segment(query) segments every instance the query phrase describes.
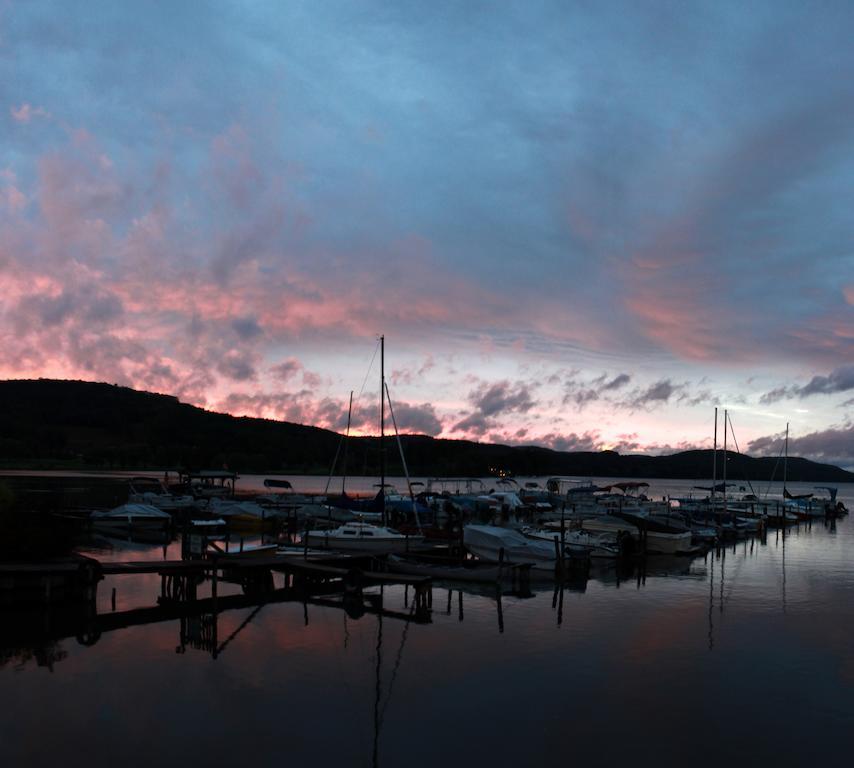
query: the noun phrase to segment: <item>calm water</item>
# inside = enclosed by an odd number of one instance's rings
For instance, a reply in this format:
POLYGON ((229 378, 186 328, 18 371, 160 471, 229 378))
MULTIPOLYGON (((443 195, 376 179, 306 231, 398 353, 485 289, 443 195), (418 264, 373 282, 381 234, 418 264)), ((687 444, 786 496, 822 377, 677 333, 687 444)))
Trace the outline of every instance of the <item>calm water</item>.
MULTIPOLYGON (((434 587, 431 622, 416 624, 410 593, 399 587, 366 590, 373 597, 364 613, 344 610, 336 594, 311 603, 285 602, 224 610, 216 617, 173 619, 106 631, 87 647, 72 636, 46 643, 48 637, 63 634, 62 619, 1 615, 0 700, 5 704, 0 733, 4 766, 37 766, 65 759, 76 765, 271 765, 424 766, 468 764, 519 766, 571 761, 587 765, 731 765, 774 761, 774 765, 848 765, 854 713, 854 521, 846 519, 833 526, 822 523, 741 542, 698 559, 649 559, 645 567, 596 570, 556 592, 552 583, 533 584, 529 597, 434 587)), ((156 605, 161 579, 153 577, 110 577, 99 586, 98 611, 126 623, 163 617, 125 611, 156 605), (110 600, 116 587, 116 614, 110 600)), ((100 540, 87 550, 102 559, 178 558, 178 544, 162 547, 100 540)), ((654 491, 677 493, 679 484, 661 481, 654 491)), ((240 595, 240 587, 221 584, 219 595, 240 595)), ((850 485, 840 493, 852 509, 850 485)))

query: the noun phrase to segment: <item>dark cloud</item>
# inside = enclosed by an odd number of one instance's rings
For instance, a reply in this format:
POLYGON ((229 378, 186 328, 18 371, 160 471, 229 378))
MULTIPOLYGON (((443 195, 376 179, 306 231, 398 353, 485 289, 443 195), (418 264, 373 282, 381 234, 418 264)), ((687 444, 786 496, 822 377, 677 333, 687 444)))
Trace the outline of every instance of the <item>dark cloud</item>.
POLYGON ((590 431, 580 435, 575 433, 566 434, 550 433, 537 440, 537 442, 558 451, 598 451, 601 444, 601 439, 599 433, 595 431, 590 431))
POLYGON ((452 431, 459 432, 468 433, 475 436, 481 436, 491 429, 494 423, 489 418, 478 412, 475 412, 463 418, 452 426, 452 431))
POLYGON ((527 412, 536 404, 531 396, 530 386, 519 381, 515 385, 505 380, 492 384, 483 384, 469 395, 469 399, 478 411, 486 417, 509 412, 527 412))
POLYGON ((854 389, 854 364, 838 368, 833 371, 827 376, 814 376, 809 383, 796 392, 801 398, 816 394, 829 394, 846 391, 854 389))
POLYGON ((76 332, 83 332, 89 328, 97 329, 115 321, 121 317, 124 311, 123 303, 116 295, 99 287, 87 286, 79 288, 67 286, 57 295, 32 294, 21 299, 14 314, 15 322, 24 329, 40 326, 52 327, 67 323, 73 324, 76 332))
POLYGON ((680 390, 683 386, 674 384, 668 378, 657 382, 651 385, 647 388, 636 393, 632 396, 629 402, 630 406, 634 408, 640 408, 655 407, 669 402, 672 395, 680 390))
POLYGON ((256 318, 249 316, 246 317, 236 318, 232 321, 231 325, 234 330, 241 339, 251 339, 260 335, 262 330, 256 318))
POLYGON ((270 371, 277 379, 283 382, 288 382, 303 369, 302 362, 292 357, 272 367, 270 371))
POLYGON ((693 407, 704 404, 719 405, 721 400, 709 390, 702 390, 695 393, 691 393, 686 390, 682 390, 678 396, 677 401, 680 405, 685 405, 693 407))
POLYGON ((236 381, 248 381, 256 379, 256 371, 251 356, 243 352, 236 350, 229 350, 219 361, 217 365, 217 370, 224 376, 229 379, 236 381))
POLYGON ((758 399, 761 404, 771 404, 783 399, 804 398, 819 394, 833 394, 854 389, 854 365, 846 365, 835 369, 825 376, 819 375, 815 376, 804 386, 793 385, 789 386, 780 386, 765 393, 758 399))
POLYGON ((780 386, 760 396, 759 400, 760 404, 772 404, 786 398, 793 396, 791 388, 783 386, 780 386))
MULTIPOLYGON (((333 398, 314 399, 309 389, 294 392, 276 393, 230 393, 220 406, 229 412, 314 425, 340 432, 347 430, 349 401, 333 398)), ((432 403, 416 404, 405 402, 395 402, 393 408, 398 430, 403 434, 423 434, 434 436, 442 432, 442 424, 432 403)), ((379 405, 360 407, 356 404, 351 415, 350 430, 376 434, 379 428, 379 405)), ((387 405, 386 410, 386 435, 393 434, 393 422, 387 405)))
POLYGON ((469 393, 468 399, 474 408, 472 412, 462 418, 451 428, 455 431, 466 432, 480 436, 496 426, 497 421, 500 417, 513 413, 528 413, 536 404, 532 396, 531 391, 534 385, 519 381, 512 383, 507 379, 491 384, 485 381, 469 393))
MULTIPOLYGON (((818 431, 799 437, 789 437, 788 448, 788 456, 798 456, 824 463, 836 465, 854 471, 854 424, 849 423, 844 425, 818 431)), ((756 438, 746 446, 749 453, 759 456, 778 456, 784 451, 785 433, 756 438)))
POLYGON ((584 409, 587 405, 598 400, 609 393, 617 391, 628 384, 631 379, 629 374, 621 373, 608 380, 607 374, 603 374, 591 380, 583 381, 578 380, 579 371, 571 371, 568 376, 564 388, 563 405, 574 402, 580 409, 584 409))
POLYGON ((415 433, 435 436, 441 433, 443 428, 433 405, 429 403, 417 405, 403 402, 393 404, 394 417, 396 421, 398 429, 401 433, 415 433))
POLYGON ((621 388, 630 382, 631 376, 628 374, 623 373, 618 375, 608 382, 603 385, 602 390, 607 391, 615 390, 621 388))

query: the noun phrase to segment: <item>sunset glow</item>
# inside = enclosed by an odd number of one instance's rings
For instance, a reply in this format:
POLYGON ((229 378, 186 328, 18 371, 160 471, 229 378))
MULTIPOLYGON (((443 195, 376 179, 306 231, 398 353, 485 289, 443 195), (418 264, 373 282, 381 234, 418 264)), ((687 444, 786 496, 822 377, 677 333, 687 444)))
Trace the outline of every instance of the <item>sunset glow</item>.
POLYGON ((350 390, 359 394, 352 432, 376 432, 378 384, 377 335, 386 334, 386 371, 399 427, 407 432, 572 450, 667 451, 711 445, 714 407, 729 408, 741 449, 776 454, 789 421, 792 453, 854 468, 854 260, 848 191, 854 170, 852 50, 846 24, 803 24, 804 11, 761 2, 737 14, 723 2, 696 14, 674 7, 654 29, 638 7, 501 4, 486 18, 457 3, 434 15, 431 5, 329 3, 261 6, 225 4, 214 13, 189 5, 139 7, 132 18, 114 3, 5 5, 0 12, 2 91, 0 149, 0 378, 63 378, 105 381, 168 394, 209 409, 344 429, 350 390))

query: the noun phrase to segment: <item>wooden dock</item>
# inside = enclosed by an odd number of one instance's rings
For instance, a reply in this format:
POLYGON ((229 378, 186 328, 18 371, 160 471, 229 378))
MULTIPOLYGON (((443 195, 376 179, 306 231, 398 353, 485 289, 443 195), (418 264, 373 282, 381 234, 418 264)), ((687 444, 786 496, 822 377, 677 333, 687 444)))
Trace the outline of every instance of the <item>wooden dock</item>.
POLYGON ((214 598, 220 581, 235 582, 256 589, 272 583, 272 571, 288 574, 293 582, 312 583, 334 583, 339 591, 351 593, 368 586, 402 585, 413 588, 417 598, 427 606, 431 604, 432 581, 428 577, 389 573, 371 569, 371 560, 345 559, 335 555, 303 557, 298 556, 231 554, 198 559, 103 562, 88 557, 78 556, 41 562, 14 562, 0 563, 0 604, 51 602, 74 600, 89 602, 95 599, 98 583, 106 576, 126 576, 157 574, 163 578, 164 585, 180 583, 179 593, 187 592, 185 581, 210 579, 214 598))

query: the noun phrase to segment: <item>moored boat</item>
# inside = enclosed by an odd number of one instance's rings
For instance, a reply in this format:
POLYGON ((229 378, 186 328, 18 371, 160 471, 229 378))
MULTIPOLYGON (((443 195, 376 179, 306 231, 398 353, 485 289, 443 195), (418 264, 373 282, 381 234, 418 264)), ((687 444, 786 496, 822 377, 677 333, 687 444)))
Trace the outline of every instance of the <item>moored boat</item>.
POLYGON ((481 559, 491 562, 505 562, 511 564, 531 564, 534 569, 555 570, 559 563, 553 543, 529 538, 520 532, 512 529, 486 525, 468 525, 463 530, 463 540, 467 549, 481 559))
POLYGON ((304 534, 309 547, 346 552, 361 552, 375 554, 384 554, 405 552, 423 543, 425 537, 418 535, 410 536, 389 528, 361 522, 349 522, 335 529, 320 531, 310 531, 304 534))

